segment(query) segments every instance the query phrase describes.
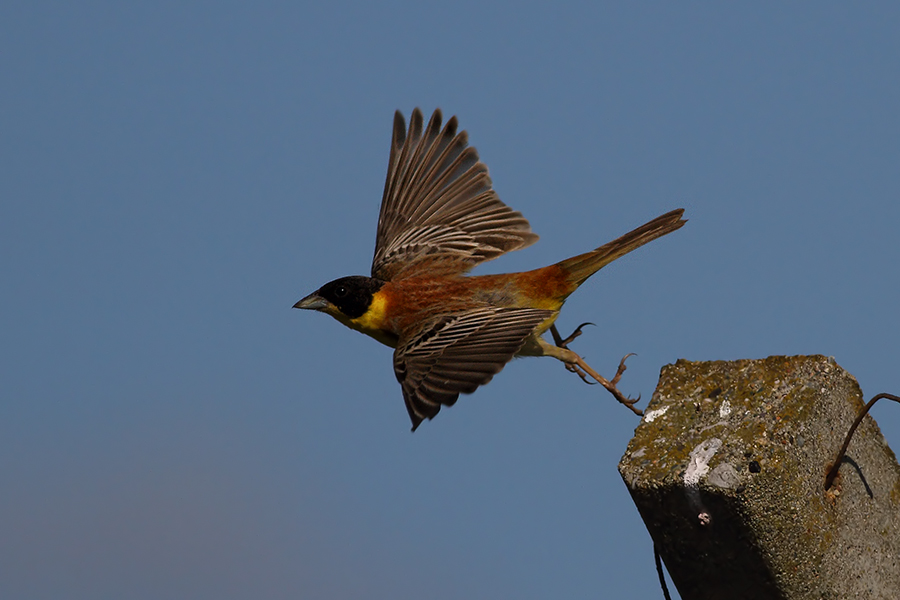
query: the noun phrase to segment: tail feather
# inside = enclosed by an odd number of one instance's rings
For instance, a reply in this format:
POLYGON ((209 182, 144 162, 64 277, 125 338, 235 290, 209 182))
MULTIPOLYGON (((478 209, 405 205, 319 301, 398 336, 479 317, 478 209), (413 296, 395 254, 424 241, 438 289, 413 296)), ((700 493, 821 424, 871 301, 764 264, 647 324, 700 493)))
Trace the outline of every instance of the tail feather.
POLYGON ((675 209, 592 251, 562 261, 557 264, 569 273, 569 280, 578 285, 582 283, 592 275, 606 265, 655 239, 681 228, 687 221, 681 218, 685 209, 675 209))

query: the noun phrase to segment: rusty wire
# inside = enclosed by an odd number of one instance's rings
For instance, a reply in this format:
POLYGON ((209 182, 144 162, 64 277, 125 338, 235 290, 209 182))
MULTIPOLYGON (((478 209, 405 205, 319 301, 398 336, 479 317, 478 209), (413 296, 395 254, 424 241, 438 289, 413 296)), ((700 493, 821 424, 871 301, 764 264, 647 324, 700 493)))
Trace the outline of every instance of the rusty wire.
POLYGON ((825 491, 831 488, 840 468, 852 437, 860 423, 873 405, 881 398, 886 398, 900 403, 900 397, 886 393, 880 393, 872 398, 863 408, 850 428, 847 434, 844 442, 835 460, 831 464, 825 480, 825 491))

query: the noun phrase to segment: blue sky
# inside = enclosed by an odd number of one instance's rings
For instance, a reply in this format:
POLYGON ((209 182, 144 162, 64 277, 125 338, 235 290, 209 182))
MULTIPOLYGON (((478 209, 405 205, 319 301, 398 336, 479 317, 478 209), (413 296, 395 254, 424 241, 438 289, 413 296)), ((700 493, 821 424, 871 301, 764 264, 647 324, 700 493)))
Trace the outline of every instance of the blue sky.
MULTIPOLYGON (((623 353, 634 352, 621 388, 649 399, 662 366, 673 361, 759 358, 776 354, 827 354, 858 378, 866 396, 899 391, 900 191, 900 11, 893 3, 759 5, 538 3, 257 3, 5 3, 0 8, 0 234, 0 383, 0 596, 7 598, 657 598, 650 540, 615 467, 639 421, 598 388, 587 387, 549 358, 516 360, 485 387, 411 434, 389 350, 321 315, 291 310, 291 304, 330 279, 369 271, 394 110, 455 113, 489 167, 499 196, 529 219, 541 242, 481 267, 479 273, 527 270, 591 249, 672 208, 685 207, 688 225, 604 269, 571 297, 558 321, 562 330, 594 321, 573 347, 609 376, 623 353)), ((873 411, 890 444, 900 448, 900 412, 885 404, 873 411)))

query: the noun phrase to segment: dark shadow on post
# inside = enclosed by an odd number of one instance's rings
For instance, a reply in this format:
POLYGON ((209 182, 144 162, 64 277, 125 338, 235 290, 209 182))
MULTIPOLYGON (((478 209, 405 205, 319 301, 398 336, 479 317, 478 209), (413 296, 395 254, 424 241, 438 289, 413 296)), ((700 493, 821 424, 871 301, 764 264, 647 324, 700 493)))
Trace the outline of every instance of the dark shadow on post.
POLYGON ((852 466, 856 472, 859 478, 865 489, 867 494, 870 498, 874 498, 874 495, 859 465, 850 457, 846 455, 842 457, 841 463, 844 464, 845 463, 852 466))

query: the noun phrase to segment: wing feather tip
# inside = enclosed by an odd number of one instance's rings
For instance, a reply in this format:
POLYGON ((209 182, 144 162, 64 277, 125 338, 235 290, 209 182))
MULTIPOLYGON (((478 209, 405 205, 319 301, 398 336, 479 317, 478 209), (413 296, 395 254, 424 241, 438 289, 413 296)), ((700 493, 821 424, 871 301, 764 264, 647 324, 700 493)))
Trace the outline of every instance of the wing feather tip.
POLYGON ((405 141, 406 135, 406 126, 405 119, 400 110, 396 110, 394 115, 393 132, 393 147, 401 147, 405 141))

